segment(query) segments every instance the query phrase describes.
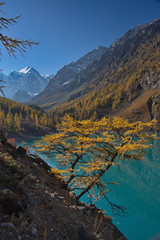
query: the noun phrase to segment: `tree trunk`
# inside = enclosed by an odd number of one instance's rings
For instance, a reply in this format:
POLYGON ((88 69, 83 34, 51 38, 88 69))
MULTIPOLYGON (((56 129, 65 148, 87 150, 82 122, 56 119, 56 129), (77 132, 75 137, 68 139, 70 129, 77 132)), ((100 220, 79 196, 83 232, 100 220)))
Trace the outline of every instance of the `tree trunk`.
POLYGON ((112 162, 114 162, 115 157, 116 159, 117 154, 117 152, 112 158, 110 162, 104 170, 101 170, 99 174, 93 182, 90 182, 92 183, 88 185, 76 198, 78 200, 87 192, 94 186, 97 181, 98 180, 102 177, 107 170, 112 166, 112 162))
POLYGON ((74 169, 79 160, 83 155, 78 156, 77 158, 71 166, 71 173, 70 177, 67 181, 66 184, 68 185, 74 177, 74 169))

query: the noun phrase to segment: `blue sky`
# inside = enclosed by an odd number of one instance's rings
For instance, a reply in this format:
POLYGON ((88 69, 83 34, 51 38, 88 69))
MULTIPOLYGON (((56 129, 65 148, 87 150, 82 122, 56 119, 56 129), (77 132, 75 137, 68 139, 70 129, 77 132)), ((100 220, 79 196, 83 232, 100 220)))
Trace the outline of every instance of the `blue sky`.
POLYGON ((101 45, 107 47, 118 38, 122 36, 125 32, 139 24, 143 24, 152 21, 160 16, 160 0, 85 0, 22 0, 6 0, 3 9, 6 14, 6 17, 13 17, 21 14, 22 15, 17 24, 9 27, 9 31, 2 33, 15 37, 19 37, 25 39, 31 39, 40 42, 40 45, 27 50, 24 58, 17 53, 17 60, 9 57, 5 49, 2 46, 2 53, 3 55, 0 60, 0 68, 5 75, 14 70, 19 70, 27 66, 32 66, 42 74, 53 73, 55 74, 59 69, 73 61, 74 61, 93 49, 101 45))

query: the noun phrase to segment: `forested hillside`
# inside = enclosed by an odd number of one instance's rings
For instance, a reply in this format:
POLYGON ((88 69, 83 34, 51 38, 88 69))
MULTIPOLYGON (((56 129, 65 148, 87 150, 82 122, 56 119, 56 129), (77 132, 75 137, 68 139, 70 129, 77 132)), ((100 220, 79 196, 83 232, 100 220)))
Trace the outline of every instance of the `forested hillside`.
POLYGON ((41 134, 42 130, 45 132, 45 130, 54 128, 54 121, 52 117, 45 113, 42 109, 37 106, 33 105, 29 106, 25 105, 0 97, 0 129, 9 134, 13 133, 25 134, 26 131, 28 135, 32 134, 36 134, 36 132, 41 134))
POLYGON ((100 118, 106 115, 116 114, 125 116, 131 120, 143 120, 148 121, 154 118, 159 119, 160 113, 160 82, 159 78, 160 74, 160 63, 159 59, 160 47, 160 19, 158 19, 151 23, 139 26, 129 31, 121 38, 116 41, 102 56, 99 61, 95 61, 91 66, 84 70, 79 78, 72 81, 72 85, 81 81, 85 83, 67 98, 65 103, 52 109, 52 113, 56 115, 58 119, 66 113, 69 113, 77 119, 100 118))

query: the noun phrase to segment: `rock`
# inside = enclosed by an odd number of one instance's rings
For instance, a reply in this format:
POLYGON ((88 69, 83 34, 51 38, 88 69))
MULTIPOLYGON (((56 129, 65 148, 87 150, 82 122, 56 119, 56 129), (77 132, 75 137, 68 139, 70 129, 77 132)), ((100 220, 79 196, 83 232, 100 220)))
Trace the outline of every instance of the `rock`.
MULTIPOLYGON (((49 168, 47 163, 34 166, 35 159, 27 155, 25 149, 19 147, 18 149, 11 147, 6 143, 4 143, 4 160, 2 154, 0 164, 0 172, 5 177, 8 173, 9 169, 7 164, 4 164, 3 159, 5 162, 5 157, 11 157, 11 159, 18 167, 12 177, 7 187, 8 191, 0 182, 0 188, 5 192, 4 197, 0 199, 0 240, 23 240, 21 239, 32 240, 55 239, 60 240, 64 239, 83 240, 94 240, 96 239, 93 228, 96 217, 99 213, 99 209, 96 209, 94 205, 86 204, 79 202, 77 203, 76 199, 69 194, 69 190, 64 188, 64 183, 60 181, 55 175, 45 170, 49 168), (14 185, 12 181, 12 180, 14 180, 14 185)), ((108 233, 108 229, 104 232, 102 238, 109 240, 118 239, 123 236, 113 224, 113 228, 108 233), (108 238, 108 236, 114 236, 114 238, 108 238)), ((102 224, 100 227, 100 233, 107 225, 112 223, 102 213, 102 224)), ((39 158, 38 163, 42 162, 39 158)))
POLYGON ((31 231, 33 235, 36 235, 37 231, 36 228, 32 228, 31 231))
POLYGON ((18 150, 20 154, 25 155, 26 154, 26 150, 22 147, 20 146, 16 149, 18 150))
POLYGON ((1 223, 0 226, 3 230, 3 228, 8 229, 6 230, 15 234, 17 234, 17 230, 14 224, 10 222, 3 222, 5 223, 1 223))

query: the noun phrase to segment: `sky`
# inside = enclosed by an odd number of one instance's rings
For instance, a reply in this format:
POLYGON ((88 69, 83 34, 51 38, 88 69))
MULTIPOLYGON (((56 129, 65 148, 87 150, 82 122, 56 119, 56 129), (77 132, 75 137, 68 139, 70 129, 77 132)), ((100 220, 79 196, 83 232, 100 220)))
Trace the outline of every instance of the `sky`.
POLYGON ((11 25, 7 31, 2 31, 3 34, 17 38, 25 39, 31 39, 36 42, 41 43, 37 46, 33 46, 32 49, 27 48, 24 59, 20 54, 16 54, 16 59, 9 57, 7 52, 0 43, 0 48, 3 54, 0 58, 0 68, 4 74, 7 74, 14 70, 17 71, 26 67, 26 66, 30 66, 34 68, 42 74, 56 74, 57 71, 65 65, 77 60, 90 51, 100 46, 108 47, 118 38, 122 36, 131 28, 132 28, 139 24, 143 24, 154 20, 160 16, 160 0, 77 0, 13 0, 5 0, 5 5, 2 9, 6 13, 5 17, 9 18, 21 15, 21 16, 17 24, 11 25))

